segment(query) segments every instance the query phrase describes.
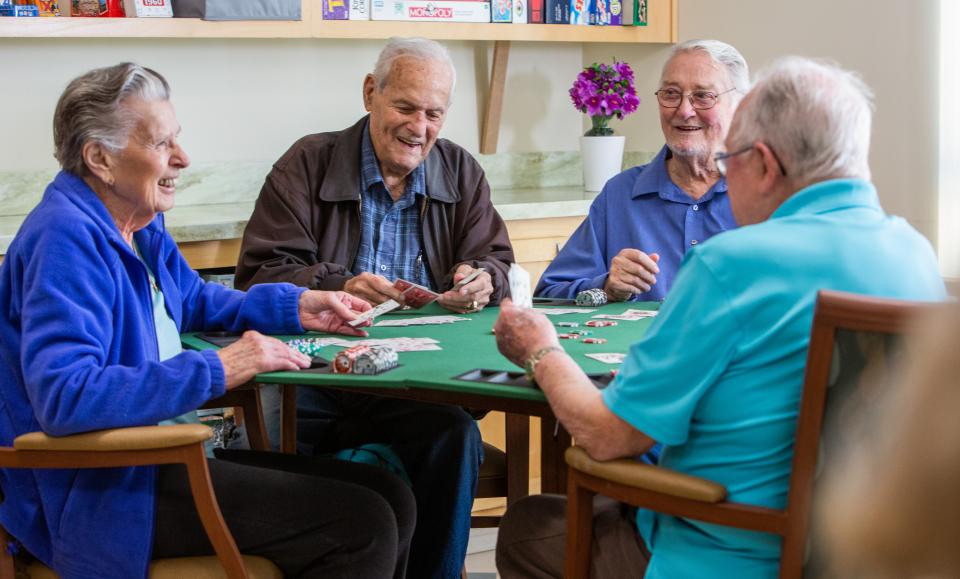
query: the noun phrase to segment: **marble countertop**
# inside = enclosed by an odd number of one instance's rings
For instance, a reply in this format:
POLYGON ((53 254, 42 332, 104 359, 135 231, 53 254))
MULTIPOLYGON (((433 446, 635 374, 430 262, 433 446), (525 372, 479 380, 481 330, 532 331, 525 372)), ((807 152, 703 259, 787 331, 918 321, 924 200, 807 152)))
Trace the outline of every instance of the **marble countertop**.
MULTIPOLYGON (((239 201, 229 203, 190 205, 178 206, 166 213, 167 228, 177 242, 191 242, 240 238, 254 207, 254 201, 239 201)), ((579 187, 550 187, 535 189, 505 189, 492 191, 493 204, 504 220, 509 221, 527 219, 585 216, 596 193, 585 192, 579 187)), ((21 215, 0 216, 0 254, 5 254, 25 216, 21 215)))

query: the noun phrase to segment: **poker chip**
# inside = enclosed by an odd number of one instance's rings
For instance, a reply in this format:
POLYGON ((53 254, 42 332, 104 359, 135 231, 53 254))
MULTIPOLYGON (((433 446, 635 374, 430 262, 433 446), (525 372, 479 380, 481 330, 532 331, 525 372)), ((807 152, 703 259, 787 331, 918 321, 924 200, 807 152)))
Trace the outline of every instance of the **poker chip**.
POLYGON ((571 333, 575 333, 580 336, 588 336, 593 334, 593 332, 589 330, 577 330, 571 333))
POLYGON ((576 297, 575 302, 577 306, 595 307, 604 305, 608 302, 608 298, 603 289, 595 288, 579 292, 576 297))
POLYGON ((618 322, 611 320, 590 320, 584 323, 589 327, 604 327, 617 326, 618 322))
POLYGON ((558 338, 561 339, 570 339, 575 340, 579 339, 579 335, 575 333, 560 333, 562 334, 558 334, 558 338))
POLYGON ((312 358, 318 357, 325 344, 320 339, 314 338, 298 338, 286 342, 287 346, 295 350, 312 358))
POLYGON ((593 344, 603 344, 607 342, 608 341, 604 338, 600 338, 588 337, 589 338, 585 338, 581 341, 584 343, 593 344))
POLYGON ((579 323, 577 322, 559 322, 555 324, 558 327, 562 327, 575 328, 579 327, 579 323))
POLYGON ((367 375, 378 374, 398 366, 398 355, 394 349, 384 346, 373 346, 361 345, 345 349, 337 353, 332 368, 334 373, 343 374, 349 373, 367 375))
POLYGON ((370 375, 378 374, 398 366, 398 356, 395 350, 391 348, 380 346, 370 346, 368 351, 360 353, 354 361, 353 368, 353 374, 370 375))

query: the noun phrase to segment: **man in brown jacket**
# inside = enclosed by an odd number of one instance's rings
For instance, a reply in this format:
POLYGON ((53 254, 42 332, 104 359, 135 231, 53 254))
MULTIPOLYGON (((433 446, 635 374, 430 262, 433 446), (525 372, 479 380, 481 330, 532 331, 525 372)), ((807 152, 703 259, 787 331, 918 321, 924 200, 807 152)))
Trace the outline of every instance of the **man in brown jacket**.
MULTIPOLYGON (((343 131, 310 135, 299 140, 274 166, 267 178, 245 233, 235 279, 239 289, 266 282, 289 282, 310 288, 343 290, 374 303, 403 298, 391 284, 399 277, 443 293, 437 302, 455 312, 476 311, 506 296, 508 266, 514 259, 504 223, 491 204, 489 188, 480 165, 461 147, 438 138, 455 85, 455 70, 445 47, 425 39, 392 39, 382 51, 373 72, 364 79, 363 96, 368 116, 343 131), (455 284, 481 266, 485 271, 459 289, 455 284)), ((458 577, 465 557, 471 509, 483 446, 474 420, 460 408, 303 387, 298 392, 298 443, 301 451, 323 453, 370 443, 387 443, 399 455, 412 482, 418 505, 417 525, 411 548, 408 577, 458 577)))

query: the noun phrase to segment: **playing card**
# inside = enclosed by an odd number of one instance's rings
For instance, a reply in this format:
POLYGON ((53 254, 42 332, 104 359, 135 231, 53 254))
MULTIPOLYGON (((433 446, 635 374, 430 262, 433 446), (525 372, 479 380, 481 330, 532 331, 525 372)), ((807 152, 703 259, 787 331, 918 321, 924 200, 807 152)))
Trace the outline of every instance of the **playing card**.
POLYGON ((515 306, 519 307, 532 308, 532 296, 530 278, 529 273, 516 263, 512 263, 508 273, 508 281, 510 290, 511 298, 515 306))
POLYGON ((625 354, 621 353, 587 353, 585 356, 603 363, 610 364, 622 364, 625 358, 625 354))
POLYGON ((596 311, 596 309, 580 308, 536 308, 538 312, 540 312, 546 315, 580 314, 587 313, 591 313, 596 311))
POLYGON ((603 314, 591 316, 596 319, 603 319, 629 321, 633 321, 656 316, 658 312, 654 310, 649 310, 629 309, 621 314, 603 314))
POLYGON ((436 300, 441 295, 425 287, 406 280, 397 279, 392 286, 403 293, 404 303, 408 308, 414 309, 418 309, 436 300))
POLYGON ((420 338, 398 337, 400 338, 369 339, 350 341, 344 340, 342 345, 351 347, 360 345, 375 346, 387 346, 398 352, 423 351, 434 351, 442 349, 434 338, 420 338))
POLYGON ((469 274, 454 285, 452 289, 457 290, 461 288, 469 283, 478 277, 482 272, 487 271, 482 267, 474 270, 469 274))
POLYGON ((374 325, 378 327, 397 327, 404 326, 427 325, 444 324, 470 320, 471 318, 443 315, 445 316, 426 316, 420 317, 391 319, 378 322, 374 325))
POLYGON ((367 320, 369 320, 400 307, 399 303, 392 299, 386 301, 363 313, 355 319, 347 323, 352 327, 355 327, 367 320))

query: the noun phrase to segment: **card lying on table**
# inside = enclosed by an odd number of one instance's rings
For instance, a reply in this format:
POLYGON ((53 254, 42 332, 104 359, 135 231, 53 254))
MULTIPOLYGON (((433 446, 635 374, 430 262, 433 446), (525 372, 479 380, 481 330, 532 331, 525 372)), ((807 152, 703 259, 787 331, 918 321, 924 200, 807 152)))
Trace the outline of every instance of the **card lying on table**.
POLYGON ((436 300, 441 295, 425 287, 403 279, 397 279, 392 286, 403 293, 404 305, 412 309, 418 309, 436 300))
POLYGON ((467 321, 472 318, 448 315, 442 315, 440 316, 433 316, 415 317, 409 318, 403 317, 396 319, 382 320, 374 325, 378 327, 393 326, 404 326, 427 325, 446 324, 461 321, 467 321))

